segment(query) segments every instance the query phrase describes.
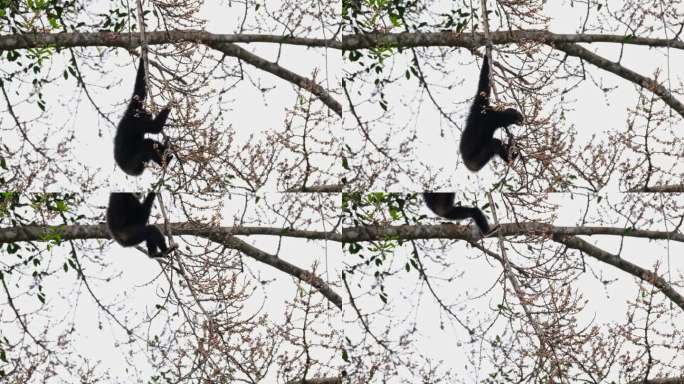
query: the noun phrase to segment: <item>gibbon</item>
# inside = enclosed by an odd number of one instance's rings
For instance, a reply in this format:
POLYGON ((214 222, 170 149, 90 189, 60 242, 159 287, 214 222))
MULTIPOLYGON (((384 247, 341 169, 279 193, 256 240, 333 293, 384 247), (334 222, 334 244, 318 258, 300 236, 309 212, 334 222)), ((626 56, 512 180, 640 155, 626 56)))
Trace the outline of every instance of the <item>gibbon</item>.
POLYGON ((131 247, 145 241, 149 256, 153 258, 167 256, 168 250, 164 237, 161 232, 156 226, 147 224, 153 202, 156 195, 155 193, 149 192, 141 204, 138 198, 132 193, 111 193, 106 215, 107 221, 107 226, 114 240, 121 245, 125 247, 131 247))
POLYGON ((523 122, 523 115, 515 109, 510 108, 500 111, 493 108, 489 105, 489 99, 491 87, 489 76, 490 67, 485 54, 479 80, 478 90, 470 109, 460 143, 460 152, 465 165, 471 172, 478 172, 495 154, 507 162, 514 160, 517 155, 510 150, 511 143, 504 144, 493 136, 497 129, 513 124, 519 124, 523 122))
POLYGON ((136 176, 142 174, 146 162, 153 161, 160 165, 168 164, 172 157, 169 153, 162 162, 162 156, 167 148, 167 144, 162 144, 155 140, 144 137, 145 133, 161 133, 170 112, 169 107, 165 108, 153 119, 151 114, 145 110, 143 104, 146 94, 146 86, 143 60, 141 56, 134 87, 134 92, 130 102, 118 126, 114 141, 114 155, 116 162, 123 171, 130 175, 136 176))
POLYGON ((487 235, 492 231, 485 216, 479 208, 475 207, 464 207, 459 205, 457 206, 454 205, 455 197, 455 193, 432 193, 426 192, 422 194, 427 206, 431 210, 437 215, 444 218, 452 220, 459 220, 468 218, 472 218, 483 235, 487 235))

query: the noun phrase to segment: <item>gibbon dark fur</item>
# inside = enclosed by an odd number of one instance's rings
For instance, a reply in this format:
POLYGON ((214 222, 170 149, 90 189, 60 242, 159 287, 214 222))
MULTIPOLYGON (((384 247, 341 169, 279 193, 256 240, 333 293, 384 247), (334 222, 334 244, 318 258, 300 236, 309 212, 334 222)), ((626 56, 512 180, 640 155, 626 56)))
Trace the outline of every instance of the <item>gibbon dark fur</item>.
POLYGON ((452 220, 459 220, 468 218, 472 218, 480 230, 482 234, 486 234, 490 233, 490 227, 485 216, 479 208, 473 207, 454 206, 455 197, 455 193, 431 193, 425 192, 423 195, 426 205, 437 215, 444 218, 452 220))
POLYGON ((489 99, 491 87, 489 76, 490 68, 487 56, 485 55, 479 79, 478 90, 470 109, 460 143, 460 152, 465 165, 470 171, 477 172, 496 154, 506 162, 514 160, 515 156, 510 150, 510 143, 504 144, 493 136, 497 129, 513 124, 519 124, 523 122, 523 117, 520 112, 512 108, 508 108, 502 111, 496 110, 489 105, 489 99))
POLYGON ((168 249, 166 245, 164 237, 159 229, 155 226, 147 224, 153 202, 156 195, 155 193, 148 193, 142 204, 133 193, 111 193, 107 210, 107 226, 112 236, 116 242, 125 247, 130 247, 145 241, 147 248, 149 257, 166 257, 168 249))
MULTIPOLYGON (((170 108, 164 108, 153 120, 150 113, 145 110, 143 103, 146 96, 146 85, 143 61, 141 57, 138 69, 132 98, 118 126, 114 142, 114 156, 117 163, 122 170, 130 175, 136 176, 142 174, 146 162, 153 161, 162 166, 162 155, 167 148, 166 144, 144 137, 145 133, 161 133, 170 112, 170 108)), ((172 156, 168 155, 163 163, 168 164, 172 156)))

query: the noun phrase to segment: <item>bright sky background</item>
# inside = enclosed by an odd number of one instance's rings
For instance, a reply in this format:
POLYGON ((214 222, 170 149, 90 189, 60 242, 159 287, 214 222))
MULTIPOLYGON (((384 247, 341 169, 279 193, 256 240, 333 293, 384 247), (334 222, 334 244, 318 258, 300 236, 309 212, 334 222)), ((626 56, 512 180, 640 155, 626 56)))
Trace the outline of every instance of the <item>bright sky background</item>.
MULTIPOLYGON (((57 78, 43 89, 48 110, 48 118, 30 126, 32 133, 63 126, 74 129, 72 156, 91 170, 102 190, 89 195, 90 203, 97 206, 90 213, 100 211, 103 222, 109 191, 143 191, 158 179, 158 172, 147 169, 141 177, 129 177, 115 166, 113 155, 114 127, 100 117, 72 77, 67 81, 60 77, 64 66, 63 55, 55 55, 52 76, 57 78)), ((67 321, 76 319, 77 329, 72 336, 74 349, 120 378, 121 382, 147 382, 152 372, 148 363, 140 358, 131 365, 128 345, 118 343, 126 338, 121 328, 105 317, 82 286, 78 286, 74 272, 61 279, 48 279, 45 285, 50 309, 46 314, 60 332, 60 319, 67 321), (130 372, 134 365, 140 371, 130 372), (97 329, 101 321, 104 329, 97 329)), ((122 247, 112 242, 91 240, 86 243, 95 249, 80 255, 88 274, 99 276, 114 276, 111 281, 89 280, 102 303, 119 303, 120 314, 127 314, 127 325, 136 324, 154 310, 154 305, 160 303, 159 294, 168 286, 164 278, 152 281, 160 272, 159 265, 136 250, 122 247), (86 261, 91 258, 108 261, 104 270, 86 261), (103 251, 96 247, 98 243, 104 246, 103 251)), ((286 81, 243 63, 246 70, 257 84, 271 90, 264 95, 247 79, 224 96, 224 100, 232 100, 231 109, 223 119, 236 128, 237 145, 244 143, 253 135, 284 127, 285 110, 296 103, 296 88, 286 81)), ((105 112, 115 111, 109 117, 117 124, 132 92, 137 60, 121 48, 107 54, 93 70, 79 63, 96 104, 105 112)), ((316 273, 325 280, 334 283, 341 264, 341 249, 338 243, 287 238, 282 240, 272 236, 250 236, 242 239, 268 253, 277 253, 285 260, 306 270, 310 270, 316 261, 319 265, 316 273)), ((335 88, 341 69, 341 56, 339 52, 293 46, 280 47, 272 44, 241 45, 266 60, 277 60, 281 66, 308 78, 316 68, 319 72, 317 78, 328 89, 335 88)), ((268 283, 259 288, 250 303, 252 311, 261 308, 276 323, 283 323, 284 301, 292 299, 297 293, 297 286, 292 277, 243 255, 245 269, 243 279, 251 279, 255 276, 268 283)), ((234 33, 239 26, 238 19, 243 16, 243 8, 237 3, 228 9, 223 1, 207 1, 200 16, 207 17, 206 31, 217 33, 234 33)), ((239 194, 228 195, 226 190, 222 224, 232 226, 244 209, 244 196, 239 194)), ((185 220, 167 192, 163 198, 171 221, 185 220)), ((59 180, 53 191, 80 191, 80 180, 59 180)), ((16 299, 18 307, 25 311, 38 307, 36 297, 22 297, 16 299)), ((59 269, 69 248, 66 244, 50 251, 59 269)), ((20 105, 14 109, 21 118, 35 116, 37 108, 33 105, 20 105)), ((247 218, 266 220, 267 209, 247 211, 247 218)), ((340 196, 305 194, 301 198, 333 199, 339 207, 340 196)), ((17 137, 3 135, 2 141, 10 147, 21 139, 16 130, 17 137)), ((161 223, 160 212, 156 202, 149 222, 161 223)), ((265 192, 276 189, 272 186, 261 195, 266 201, 276 201, 280 197, 265 192)), ((76 48, 95 56, 103 47, 76 48)), ((318 212, 307 212, 303 217, 309 217, 315 222, 320 219, 318 212)), ((270 226, 283 226, 282 221, 271 212, 269 216, 276 224, 270 226)), ((11 311, 1 311, 1 318, 15 318, 11 311)), ((331 230, 331 226, 319 227, 314 226, 306 229, 331 230)), ((226 62, 238 66, 237 59, 228 57, 226 62)), ((331 305, 331 319, 335 319, 337 308, 331 305)), ((35 321, 30 329, 40 329, 41 322, 35 321)), ((14 123, 1 116, 3 126, 14 123)), ((99 2, 108 9, 110 2, 99 2)), ((311 350, 314 358, 320 349, 311 350)), ((144 327, 137 331, 146 336, 144 327)), ((280 4, 273 1, 264 6, 280 4)), ((244 313, 245 319, 254 313, 244 313)), ((273 34, 283 33, 279 28, 273 34)), ((319 293, 318 299, 326 301, 319 293)), ((253 198, 249 207, 254 208, 253 198)))
MULTIPOLYGON (((402 266, 410 259, 412 249, 409 242, 397 248, 390 270, 401 269, 396 275, 385 279, 385 289, 389 298, 389 307, 381 310, 382 303, 377 295, 378 290, 372 277, 364 279, 360 291, 355 283, 359 275, 350 281, 358 306, 367 314, 372 314, 370 323, 376 334, 381 336, 386 329, 386 321, 393 321, 390 335, 405 334, 416 321, 417 327, 414 337, 419 342, 408 349, 436 362, 444 362, 443 370, 450 369, 461 383, 478 383, 492 372, 492 367, 485 363, 478 373, 469 359, 481 348, 486 356, 491 346, 467 342, 470 338, 465 330, 448 317, 418 278, 417 272, 406 273, 402 266), (372 285, 374 294, 361 295, 372 285)), ((434 257, 453 262, 447 270, 431 262, 426 252, 420 255, 439 297, 447 304, 462 303, 452 308, 460 317, 472 326, 483 316, 490 316, 493 308, 502 301, 502 286, 496 283, 503 269, 495 259, 482 257, 482 252, 469 247, 464 241, 452 241, 446 252, 441 255, 439 250, 429 253, 434 257), (451 283, 443 279, 454 277, 451 283), (484 296, 471 301, 465 299, 484 296)), ((599 326, 626 322, 627 301, 634 301, 639 292, 635 277, 586 255, 587 270, 572 287, 580 292, 588 302, 578 318, 578 328, 591 324, 599 326), (593 275, 593 273, 612 283, 604 286, 593 275)), ((650 241, 646 239, 624 238, 621 257, 651 271, 660 262, 659 274, 667 279, 680 280, 684 271, 684 261, 679 257, 684 251, 684 244, 673 241, 650 241)), ((541 220, 559 226, 580 226, 587 197, 568 194, 549 194, 547 202, 558 205, 556 220, 541 220)), ((606 213, 606 203, 616 204, 624 195, 609 193, 601 203, 592 199, 586 225, 596 225, 597 220, 603 220, 601 226, 623 227, 627 225, 624 219, 606 213)), ((610 253, 619 253, 621 240, 615 236, 582 236, 582 238, 610 253)), ((684 322, 684 316, 676 305, 671 312, 672 316, 661 319, 653 326, 661 332, 667 333, 684 322)), ((366 335, 360 324, 349 322, 357 317, 351 310, 345 310, 345 336, 357 341, 359 335, 366 335)), ((659 211, 648 211, 646 217, 654 217, 654 226, 638 229, 673 230, 663 226, 659 211)), ((497 213, 501 222, 509 223, 513 218, 504 216, 500 196, 493 195, 498 207, 497 213)), ((500 255, 498 240, 494 238, 484 240, 484 246, 500 255)), ((503 335, 505 320, 499 320, 488 335, 503 335)), ((529 265, 514 254, 507 243, 508 255, 511 261, 520 265, 529 265)), ((358 256, 346 254, 346 264, 359 262, 358 256)), ((440 239, 418 241, 430 243, 438 248, 440 239)), ((420 212, 431 217, 435 216, 423 206, 420 212)), ((408 371, 397 376, 405 378, 414 377, 408 371)), ((511 294, 507 300, 517 304, 517 298, 511 294)), ((676 198, 680 205, 684 202, 684 194, 676 198)), ((664 295, 656 294, 656 301, 666 299, 664 295)), ((392 384, 402 382, 396 378, 386 382, 392 384)), ((435 224, 442 223, 443 219, 435 218, 435 224)), ((576 257, 580 257, 578 251, 570 250, 576 257)), ((524 246, 516 245, 517 250, 524 250, 524 246)), ((491 211, 487 209, 486 214, 491 219, 491 211)), ((678 360, 684 365, 684 355, 678 360)), ((638 315, 636 321, 644 321, 638 315)))
MULTIPOLYGON (((99 369, 109 369, 114 378, 128 382, 146 382, 154 372, 144 357, 146 351, 137 351, 141 346, 140 342, 133 344, 133 350, 143 354, 130 356, 131 345, 121 342, 127 340, 125 332, 100 309, 77 279, 73 270, 65 274, 61 269, 70 249, 67 243, 52 249, 49 257, 42 259, 44 264, 51 260, 50 270, 56 269, 58 278, 45 278, 44 290, 47 294, 47 310, 43 309, 44 321, 51 321, 53 331, 64 332, 65 322, 75 320, 76 327, 71 348, 94 362, 99 362, 99 369)), ((82 242, 92 248, 78 254, 96 296, 106 305, 116 303, 114 312, 128 327, 134 327, 155 311, 155 305, 162 304, 168 285, 157 262, 133 248, 123 248, 112 241, 89 240, 82 242), (105 263, 106 267, 101 269, 92 259, 105 263)), ((311 270, 311 266, 318 262, 317 275, 332 284, 332 288, 341 294, 335 283, 341 267, 341 249, 339 243, 292 238, 279 239, 273 236, 240 236, 243 240, 270 254, 278 254, 282 259, 306 270, 311 270)), ((261 314, 267 314, 272 323, 283 324, 284 301, 291 301, 298 293, 298 284, 292 277, 247 256, 242 256, 244 269, 239 280, 246 280, 257 287, 247 304, 242 318, 248 318, 261 308, 261 314), (258 281, 267 282, 259 286, 258 281)), ((267 206, 281 200, 281 194, 265 194, 257 205, 251 197, 245 217, 245 225, 253 225, 255 219, 273 223, 261 225, 270 227, 284 227, 283 219, 267 213, 267 206)), ((245 197, 240 195, 211 199, 212 203, 222 201, 225 205, 221 212, 221 226, 232 226, 239 223, 245 206, 245 197)), ((163 339, 168 330, 164 315, 149 328, 144 324, 135 331, 142 337, 158 334, 163 339)), ((100 210, 103 214, 108 200, 108 193, 98 193, 91 196, 93 207, 78 211, 91 214, 100 210)), ((34 295, 15 297, 15 304, 25 313, 38 308, 40 304, 34 295)), ((307 211, 304 215, 314 222, 306 229, 331 231, 331 220, 321 226, 319 213, 307 211)), ((175 207, 167 194, 164 200, 170 221, 186 220, 179 207, 175 207)), ((188 251, 182 237, 175 237, 176 242, 186 253, 202 253, 205 249, 191 246, 188 251)), ((340 203, 339 198, 333 195, 306 194, 307 198, 340 203)), ((39 335, 45 323, 34 316, 29 328, 39 335)), ((0 317, 5 320, 14 319, 14 313, 6 306, 1 306, 0 317)), ((160 211, 156 203, 149 223, 162 223, 160 211)), ((321 355, 321 348, 311 348, 312 357, 328 361, 330 354, 321 355)), ((182 288, 175 276, 175 289, 185 296, 190 294, 187 288, 182 288)), ((335 322, 340 311, 330 303, 331 322, 335 322)), ((13 338, 8 323, 3 323, 4 336, 13 338)), ((314 301, 328 302, 321 294, 314 294, 314 301)), ((201 239, 188 238, 201 244, 206 243, 201 239)), ((54 340, 54 335, 47 334, 48 340, 54 340)), ((192 200, 191 196, 185 195, 184 199, 192 200)), ((167 306, 174 312, 176 306, 167 306)))
MULTIPOLYGON (((433 171, 443 167, 437 183, 444 186, 440 191, 479 191, 489 189, 499 179, 493 174, 491 162, 476 174, 470 172, 461 164, 459 151, 460 131, 440 115, 414 75, 409 81, 403 77, 403 72, 409 68, 410 50, 387 59, 385 73, 389 73, 393 67, 396 81, 385 86, 385 93, 389 108, 390 123, 374 121, 383 112, 378 104, 380 97, 375 91, 370 103, 356 105, 357 113, 369 121, 368 128, 376 139, 383 138, 388 125, 416 131, 417 139, 409 142, 416 147, 415 158, 428 163, 433 171)), ((566 125, 572 125, 578 132, 574 148, 582 148, 596 133, 596 140, 607 138, 607 133, 626 131, 627 108, 633 108, 638 100, 635 84, 586 62, 587 80, 565 97, 565 105, 575 107, 567 116, 566 125), (606 96, 592 82, 591 77, 608 88, 618 87, 606 96)), ((471 101, 476 91, 481 60, 476 61, 466 49, 456 49, 456 52, 433 58, 433 62, 454 70, 444 78, 441 73, 430 69, 429 60, 423 60, 422 68, 429 82, 436 85, 456 84, 452 89, 434 86, 429 89, 441 107, 448 112, 459 111, 451 117, 463 125, 471 101)), ((667 52, 664 48, 650 49, 645 46, 591 43, 582 46, 610 60, 618 60, 622 47, 621 65, 650 78, 657 68, 668 69, 673 86, 684 79, 684 51, 672 49, 667 52)), ((579 33, 586 13, 585 5, 576 2, 572 8, 569 1, 546 1, 545 14, 551 18, 549 31, 557 33, 579 33)), ((399 181, 387 190, 401 192, 412 192, 425 190, 420 180, 399 175, 399 181)), ((605 192, 619 192, 618 180, 613 176, 605 192)), ((451 52, 454 48, 422 48, 418 51, 430 50, 436 56, 440 50, 451 52)), ((346 140, 357 145, 363 135, 358 134, 346 140)), ((345 128, 356 124, 355 119, 345 119, 345 128)), ((495 17, 490 22, 491 31, 497 30, 497 21, 495 17)), ((455 6, 452 1, 443 1, 445 10, 455 6)), ((358 103, 369 98, 365 95, 352 98, 358 103)), ((394 137, 394 144, 404 138, 403 133, 394 137)), ((525 128, 510 126, 513 134, 525 128)), ((506 138, 500 129, 495 137, 506 138)), ((580 59, 569 57, 568 61, 575 63, 580 59)), ((431 4, 430 9, 436 12, 439 7, 431 4)), ((359 70, 359 65, 353 64, 350 69, 359 70)), ((364 86, 364 91, 372 90, 373 86, 364 86)), ((613 33, 624 33, 624 27, 613 33)), ((502 164, 497 156, 493 161, 502 164)), ((501 99, 509 104, 513 100, 501 99)), ((541 27, 529 25, 529 29, 541 27)))

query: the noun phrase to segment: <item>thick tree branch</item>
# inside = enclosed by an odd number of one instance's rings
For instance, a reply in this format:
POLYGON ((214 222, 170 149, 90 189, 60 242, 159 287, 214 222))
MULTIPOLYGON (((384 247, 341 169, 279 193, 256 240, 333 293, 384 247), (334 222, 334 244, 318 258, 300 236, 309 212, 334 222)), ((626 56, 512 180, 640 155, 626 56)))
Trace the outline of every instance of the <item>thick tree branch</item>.
MULTIPOLYGON (((460 239, 472 242, 480 238, 479 232, 472 227, 454 224, 424 225, 375 226, 344 228, 342 234, 331 232, 298 230, 283 228, 261 227, 213 227, 190 223, 172 223, 168 225, 176 235, 198 236, 218 242, 309 283, 337 306, 341 308, 341 298, 324 281, 310 273, 248 244, 233 236, 267 235, 326 240, 338 242, 355 242, 394 239, 428 239, 435 238, 460 239)), ((670 297, 677 298, 676 294, 662 279, 643 269, 607 253, 576 237, 580 235, 606 235, 667 240, 684 242, 684 234, 677 232, 670 232, 611 227, 561 227, 540 223, 501 223, 499 231, 503 236, 540 235, 548 236, 572 248, 581 247, 592 250, 586 252, 600 260, 622 269, 639 277, 650 281, 670 297)), ((5 243, 25 241, 44 241, 50 239, 52 234, 59 234, 62 240, 111 238, 104 223, 98 225, 43 226, 32 226, 0 228, 0 244, 5 243)), ((684 309, 684 298, 680 305, 684 309)))
MULTIPOLYGON (((581 235, 607 235, 668 240, 684 242, 684 234, 677 232, 669 232, 603 227, 558 227, 546 224, 536 223, 522 223, 518 224, 501 224, 499 231, 491 236, 505 236, 536 235, 547 236, 569 248, 577 249, 603 262, 614 266, 636 277, 648 282, 660 290, 679 307, 684 309, 684 297, 674 290, 668 282, 659 276, 620 257, 609 253, 595 246, 576 236, 581 235)), ((430 226, 413 225, 361 227, 347 228, 343 229, 343 238, 345 242, 397 239, 418 239, 441 238, 461 239, 472 241, 480 238, 475 228, 452 224, 443 224, 430 226)))
POLYGON ((265 71, 273 74, 302 88, 310 92, 316 96, 325 104, 341 117, 342 115, 342 107, 340 103, 330 96, 328 92, 322 87, 315 83, 314 81, 301 76, 282 67, 275 63, 266 60, 252 53, 233 43, 217 42, 212 42, 207 45, 229 56, 237 57, 252 65, 265 71))
POLYGON ((244 254, 284 272, 298 278, 316 288, 329 300, 340 309, 342 309, 342 301, 341 296, 334 292, 327 283, 320 278, 309 272, 285 261, 274 255, 269 254, 249 244, 230 234, 222 234, 219 232, 210 232, 208 238, 211 240, 224 245, 229 248, 238 250, 244 254))
MULTIPOLYGON (((266 235, 323 240, 329 240, 338 242, 342 241, 340 234, 334 232, 312 231, 272 227, 251 227, 247 226, 235 227, 215 227, 191 223, 168 223, 169 227, 175 235, 183 235, 207 238, 213 233, 223 236, 230 235, 237 236, 266 235)), ((40 226, 25 226, 0 228, 0 244, 6 243, 28 241, 48 241, 51 234, 59 234, 62 240, 93 239, 111 239, 105 223, 93 225, 40 226)), ((161 223, 158 227, 163 230, 161 223)))
POLYGON ((641 379, 630 382, 629 384, 684 384, 684 376, 679 377, 659 378, 645 380, 641 379))
POLYGON ((287 190, 286 192, 299 192, 322 193, 338 193, 342 192, 343 188, 343 184, 334 184, 330 185, 316 185, 303 187, 295 187, 287 190))
MULTIPOLYGON (((484 46, 486 42, 483 33, 426 32, 384 33, 356 34, 343 36, 342 41, 330 39, 304 38, 291 36, 250 34, 214 34, 199 30, 176 30, 172 31, 146 31, 146 38, 150 45, 168 44, 184 41, 192 41, 203 44, 216 43, 269 43, 315 47, 324 47, 342 50, 363 49, 388 46, 403 47, 436 46, 475 47, 484 46)), ((132 34, 107 32, 79 32, 75 33, 41 33, 0 35, 0 50, 19 49, 53 46, 65 47, 88 46, 113 46, 127 48, 134 48, 140 45, 139 34, 132 34)), ((546 44, 557 43, 598 43, 598 42, 684 49, 684 41, 665 39, 634 37, 619 35, 593 34, 558 34, 542 30, 517 30, 515 31, 491 31, 490 35, 494 44, 506 44, 524 41, 535 41, 546 44)))
MULTIPOLYGON (((169 223, 169 227, 176 236, 194 236, 206 238, 213 234, 224 236, 230 235, 235 236, 266 235, 343 242, 358 242, 384 240, 394 238, 407 239, 430 239, 439 238, 472 241, 480 239, 476 228, 457 224, 423 225, 375 226, 343 228, 342 234, 336 232, 314 231, 272 227, 215 227, 192 223, 169 223)), ((504 223, 500 225, 500 231, 505 236, 538 235, 566 235, 577 236, 606 235, 665 240, 684 242, 684 234, 677 232, 642 230, 614 227, 561 227, 540 223, 526 222, 524 223, 504 223)), ((0 244, 14 242, 47 240, 51 234, 60 234, 61 240, 90 239, 107 239, 111 238, 104 223, 95 225, 41 226, 29 226, 0 228, 0 244)))
MULTIPOLYGON (((375 33, 348 35, 343 36, 342 49, 347 50, 383 47, 415 47, 444 46, 474 48, 486 45, 484 33, 427 32, 383 33, 375 33)), ((595 43, 599 42, 649 46, 654 47, 668 47, 678 49, 684 49, 684 41, 678 40, 632 37, 621 35, 589 34, 557 34, 542 30, 518 30, 514 31, 493 31, 489 33, 493 44, 505 44, 535 41, 543 44, 566 43, 595 43)))
MULTIPOLYGON (((357 34, 343 36, 342 42, 335 40, 272 35, 236 34, 213 34, 205 31, 191 30, 181 31, 167 31, 147 32, 146 37, 150 45, 175 43, 183 41, 191 41, 217 49, 228 55, 237 57, 251 64, 308 90, 318 97, 331 109, 341 116, 341 104, 333 98, 318 84, 259 57, 234 44, 236 43, 273 43, 348 50, 387 47, 452 46, 473 49, 487 44, 483 33, 430 32, 380 33, 357 34)), ((515 31, 490 31, 491 43, 496 44, 525 43, 532 41, 552 46, 574 56, 581 57, 594 64, 648 89, 654 92, 679 113, 684 115, 684 105, 678 101, 662 86, 650 79, 600 57, 580 46, 576 43, 611 43, 684 49, 684 41, 619 35, 589 34, 557 34, 541 30, 519 30, 515 31)), ((110 32, 95 32, 91 33, 60 33, 56 34, 42 33, 8 35, 0 36, 0 50, 19 49, 42 47, 109 46, 122 47, 131 49, 140 45, 139 34, 122 34, 110 32)))
POLYGON ((684 193, 684 184, 680 185, 664 185, 644 187, 640 187, 628 190, 628 192, 637 192, 656 193, 654 192, 663 193, 684 193))
MULTIPOLYGON (((260 42, 281 43, 287 39, 288 44, 327 47, 334 43, 334 40, 328 40, 267 35, 217 35, 202 31, 190 30, 186 31, 146 32, 146 38, 148 45, 168 44, 186 41, 191 41, 214 48, 229 56, 238 58, 260 69, 273 74, 311 92, 336 113, 341 116, 342 111, 341 104, 331 97, 325 89, 313 81, 288 70, 275 63, 266 60, 233 43, 238 42, 260 42)), ((130 50, 141 45, 139 33, 125 34, 109 32, 96 32, 94 33, 61 33, 53 34, 45 33, 5 35, 0 37, 0 51, 14 49, 21 49, 41 47, 72 47, 101 46, 122 47, 130 50)))
POLYGON ((613 73, 650 91, 658 95, 661 99, 678 113, 684 117, 684 105, 679 101, 668 91, 666 87, 649 78, 641 75, 619 64, 606 59, 577 44, 561 43, 554 43, 554 47, 565 52, 569 55, 581 58, 600 68, 613 73))
MULTIPOLYGON (((189 223, 168 224, 175 235, 186 235, 202 237, 239 251, 246 255, 304 281, 314 287, 336 306, 341 309, 342 299, 324 280, 305 270, 285 261, 274 255, 269 254, 233 236, 236 235, 270 235, 317 239, 328 239, 341 236, 338 234, 325 232, 293 230, 282 228, 237 227, 236 228, 203 226, 189 223)), ((61 240, 92 239, 107 239, 111 238, 105 224, 97 225, 31 226, 0 228, 0 244, 24 241, 45 241, 54 239, 54 235, 59 234, 61 240)))
MULTIPOLYGON (((619 35, 579 34, 556 34, 546 31, 528 30, 489 32, 493 44, 527 43, 531 41, 545 44, 562 51, 569 55, 581 58, 600 68, 613 73, 654 93, 681 115, 684 116, 684 105, 673 96, 664 86, 621 65, 595 54, 576 43, 593 43, 602 42, 624 44, 642 45, 654 47, 666 47, 678 49, 684 49, 684 41, 664 39, 644 38, 619 35)), ((348 50, 381 47, 455 46, 473 49, 485 45, 487 41, 483 33, 467 33, 438 32, 434 33, 401 33, 395 34, 375 33, 343 36, 343 48, 348 50)))
POLYGON ((611 254, 577 237, 562 235, 554 235, 552 239, 565 245, 569 248, 576 249, 605 263, 613 266, 636 277, 646 281, 656 287, 679 307, 684 310, 684 297, 674 290, 670 284, 663 278, 620 257, 620 256, 611 254))
POLYGON ((287 382, 287 384, 340 384, 342 383, 342 379, 338 377, 333 377, 329 378, 317 378, 302 380, 298 380, 287 382))
MULTIPOLYGON (((476 228, 457 224, 442 224, 440 225, 410 225, 388 226, 372 226, 343 228, 342 241, 347 242, 376 241, 396 238, 409 240, 414 239, 432 239, 436 238, 457 239, 471 241, 478 240, 480 236, 476 228)), ((583 235, 589 236, 594 235, 607 235, 668 240, 684 242, 684 234, 677 232, 642 230, 614 227, 593 227, 589 226, 577 227, 563 227, 540 223, 525 222, 523 223, 508 223, 500 224, 500 231, 503 236, 542 235, 568 235, 572 236, 583 235)), ((498 232, 490 236, 495 237, 498 232)))
MULTIPOLYGON (((52 46, 57 47, 112 46, 126 48, 134 48, 140 46, 140 36, 137 32, 132 34, 108 32, 77 32, 75 33, 39 33, 0 35, 0 50, 21 49, 52 46)), ((207 45, 211 43, 270 43, 341 49, 342 45, 341 41, 312 38, 305 38, 289 36, 273 35, 239 34, 215 34, 199 30, 176 30, 172 31, 146 31, 146 39, 149 45, 169 44, 185 41, 191 41, 207 45)))

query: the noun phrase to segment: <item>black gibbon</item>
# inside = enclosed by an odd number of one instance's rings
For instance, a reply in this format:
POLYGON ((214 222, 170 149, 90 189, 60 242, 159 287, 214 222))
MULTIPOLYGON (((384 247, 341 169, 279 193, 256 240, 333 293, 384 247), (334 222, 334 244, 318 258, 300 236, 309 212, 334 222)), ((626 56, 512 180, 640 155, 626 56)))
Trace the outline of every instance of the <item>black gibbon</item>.
POLYGON ((138 199, 133 193, 111 193, 107 210, 107 225, 112 237, 116 242, 125 247, 130 247, 145 241, 147 248, 149 257, 163 257, 167 256, 168 250, 164 237, 161 232, 156 226, 147 224, 153 202, 156 195, 155 193, 149 192, 142 203, 138 199))
POLYGON ((169 107, 165 108, 153 119, 151 114, 145 110, 143 104, 146 94, 146 86, 143 60, 141 56, 138 69, 132 98, 117 128, 114 143, 114 156, 117 163, 122 170, 130 175, 136 176, 142 174, 146 162, 153 161, 160 165, 168 163, 173 156, 169 155, 162 162, 162 157, 168 146, 155 140, 144 137, 145 133, 152 133, 156 134, 161 133, 170 112, 169 107))
POLYGON ((491 88, 489 76, 490 68, 487 56, 485 55, 480 74, 478 90, 470 109, 460 143, 460 152, 465 165, 471 172, 478 172, 495 154, 507 162, 514 160, 517 155, 510 150, 511 143, 504 144, 493 136, 496 130, 512 124, 519 124, 523 122, 523 115, 515 109, 509 108, 501 111, 489 106, 489 99, 491 88))
POLYGON ((430 193, 426 192, 422 194, 426 204, 437 216, 452 220, 459 220, 468 218, 472 218, 480 230, 481 233, 486 235, 491 232, 490 227, 485 216, 479 208, 475 207, 464 207, 459 205, 455 206, 454 204, 455 198, 455 193, 430 193))

